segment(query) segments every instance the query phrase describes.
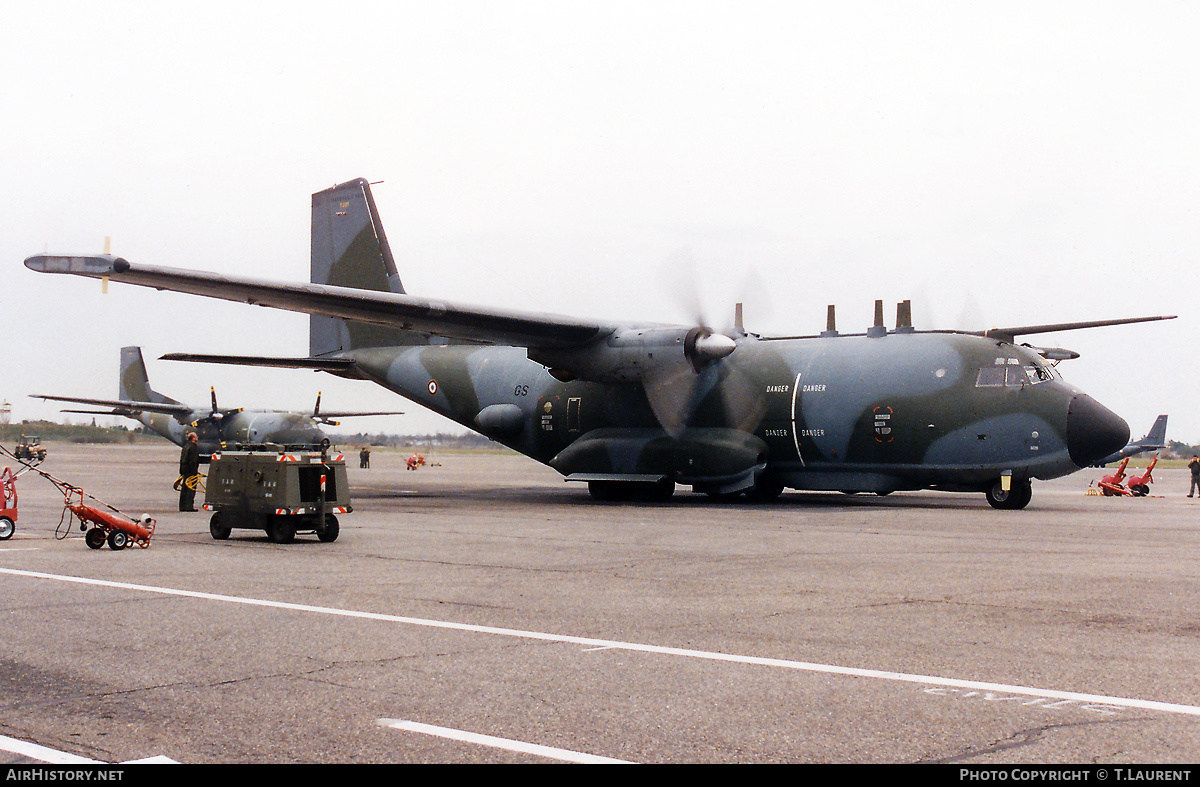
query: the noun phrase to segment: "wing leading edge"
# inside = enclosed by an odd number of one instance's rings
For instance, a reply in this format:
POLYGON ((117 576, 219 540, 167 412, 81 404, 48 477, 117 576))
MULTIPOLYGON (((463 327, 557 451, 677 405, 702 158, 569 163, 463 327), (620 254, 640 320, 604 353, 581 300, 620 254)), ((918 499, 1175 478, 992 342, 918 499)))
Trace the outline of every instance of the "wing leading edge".
POLYGON ((392 326, 455 340, 519 346, 540 349, 564 349, 584 346, 612 332, 616 326, 554 315, 494 310, 420 298, 409 295, 309 283, 292 284, 192 270, 136 265, 112 255, 68 256, 42 254, 26 258, 25 265, 32 270, 47 273, 65 273, 293 311, 335 317, 367 323, 392 326))

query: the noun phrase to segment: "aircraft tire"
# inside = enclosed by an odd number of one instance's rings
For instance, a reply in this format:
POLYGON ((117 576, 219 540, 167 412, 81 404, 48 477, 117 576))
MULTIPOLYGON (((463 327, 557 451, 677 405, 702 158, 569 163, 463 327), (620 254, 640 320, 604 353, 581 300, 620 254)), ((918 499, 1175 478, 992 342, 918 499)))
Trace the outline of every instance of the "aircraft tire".
POLYGON ((664 502, 673 496, 675 489, 675 482, 668 478, 657 482, 609 481, 588 481, 589 494, 596 500, 611 502, 639 501, 644 502, 664 502))
POLYGON ((85 542, 88 547, 95 550, 103 547, 106 541, 105 532, 101 529, 96 527, 88 530, 85 534, 85 542))
POLYGON ((124 549, 128 544, 129 538, 125 532, 118 530, 114 530, 107 536, 107 542, 110 549, 114 551, 119 551, 124 549))
POLYGON ((267 528, 267 533, 270 540, 275 543, 282 544, 288 544, 294 542, 296 530, 294 523, 286 516, 273 516, 268 521, 267 528))
POLYGON ((335 541, 340 533, 340 527, 337 518, 332 514, 327 514, 325 520, 324 528, 317 531, 319 541, 327 543, 335 541))
POLYGON ((210 520, 210 533, 213 539, 218 540, 223 540, 228 539, 231 533, 231 528, 226 526, 221 525, 221 517, 220 512, 215 512, 210 520))
POLYGON ((745 491, 745 497, 752 502, 770 502, 777 499, 782 495, 784 488, 783 484, 768 482, 758 482, 752 489, 745 491))
POLYGON ((1025 508, 1031 500, 1032 496, 1031 484, 1027 481, 1013 483, 1007 492, 1001 488, 1001 482, 997 481, 994 485, 987 490, 985 494, 989 504, 994 508, 1001 510, 1019 510, 1025 508))
POLYGON ((13 521, 7 517, 0 517, 0 540, 6 540, 12 537, 15 531, 15 525, 13 521))

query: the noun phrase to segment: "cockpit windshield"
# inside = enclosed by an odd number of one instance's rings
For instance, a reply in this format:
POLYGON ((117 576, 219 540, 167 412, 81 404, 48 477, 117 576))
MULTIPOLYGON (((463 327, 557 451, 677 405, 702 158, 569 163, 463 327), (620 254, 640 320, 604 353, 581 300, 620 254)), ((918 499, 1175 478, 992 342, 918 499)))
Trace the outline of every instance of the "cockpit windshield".
POLYGON ((1039 360, 1032 361, 1013 357, 1000 357, 995 359, 994 364, 980 368, 977 376, 976 387, 992 388, 1011 387, 1018 387, 1037 384, 1055 379, 1056 373, 1053 368, 1039 360))

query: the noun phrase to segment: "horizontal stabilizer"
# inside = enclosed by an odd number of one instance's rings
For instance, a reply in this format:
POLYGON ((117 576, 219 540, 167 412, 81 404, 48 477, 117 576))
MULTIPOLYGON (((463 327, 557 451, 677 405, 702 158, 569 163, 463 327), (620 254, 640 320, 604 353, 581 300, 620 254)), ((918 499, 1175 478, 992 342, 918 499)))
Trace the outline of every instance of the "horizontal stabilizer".
POLYGON ((189 416, 194 412, 194 408, 180 403, 168 403, 113 399, 102 399, 48 395, 29 395, 33 398, 109 407, 131 412, 154 412, 167 414, 179 417, 189 416))
POLYGON ((355 362, 348 358, 322 358, 308 357, 296 358, 265 356, 252 356, 182 353, 170 353, 160 356, 160 360, 166 360, 281 368, 309 369, 330 372, 347 376, 357 376, 355 362))

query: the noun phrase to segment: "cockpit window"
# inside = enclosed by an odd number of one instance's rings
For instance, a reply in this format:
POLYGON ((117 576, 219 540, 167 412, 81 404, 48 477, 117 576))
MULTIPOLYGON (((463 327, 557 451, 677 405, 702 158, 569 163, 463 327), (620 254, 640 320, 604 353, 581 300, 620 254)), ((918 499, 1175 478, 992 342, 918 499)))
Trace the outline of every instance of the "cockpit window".
POLYGON ((1005 367, 1001 366, 993 366, 991 367, 984 367, 979 370, 976 385, 978 387, 1003 387, 1005 384, 1005 367))
POLYGON ((1018 387, 1046 382, 1055 378, 1055 372, 1048 366, 1035 362, 1031 363, 1017 358, 997 358, 993 365, 980 368, 977 375, 976 387, 987 388, 1018 387))

